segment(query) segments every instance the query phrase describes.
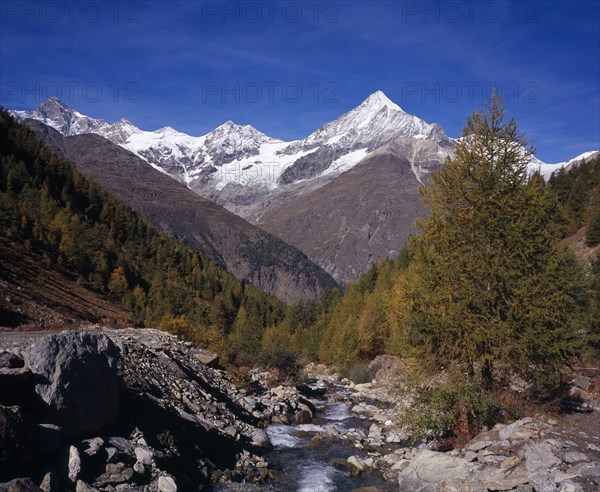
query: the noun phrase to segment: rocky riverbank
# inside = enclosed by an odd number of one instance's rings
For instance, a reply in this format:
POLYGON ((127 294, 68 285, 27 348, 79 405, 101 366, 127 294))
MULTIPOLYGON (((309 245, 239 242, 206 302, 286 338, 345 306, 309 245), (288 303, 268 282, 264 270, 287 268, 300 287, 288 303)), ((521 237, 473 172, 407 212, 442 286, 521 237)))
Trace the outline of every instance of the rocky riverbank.
POLYGON ((600 487, 600 414, 597 410, 600 379, 594 372, 572 374, 569 407, 580 412, 556 417, 533 416, 483 432, 460 449, 440 453, 432 443, 413 443, 394 409, 406 402, 402 393, 393 391, 400 362, 389 356, 378 357, 370 366, 371 383, 357 384, 342 378, 328 367, 309 364, 302 384, 269 386, 269 374, 253 371, 247 389, 237 388, 214 354, 196 349, 172 335, 160 331, 131 329, 49 334, 16 334, 0 336, 0 482, 0 492, 74 490, 78 492, 127 490, 164 491, 211 489, 224 490, 355 490, 458 491, 464 490, 575 491, 597 491, 600 487))
POLYGON ((313 417, 308 402, 296 391, 270 390, 256 381, 252 394, 235 386, 225 371, 218 369, 218 359, 212 354, 198 350, 166 332, 143 330, 104 330, 100 332, 68 332, 45 336, 3 334, 0 361, 0 481, 23 480, 0 486, 0 490, 41 490, 45 492, 137 489, 169 492, 177 490, 196 490, 211 483, 228 480, 261 483, 269 478, 268 465, 260 456, 271 446, 263 427, 273 421, 303 422, 313 417))
POLYGON ((314 375, 330 382, 335 381, 347 390, 346 400, 351 402, 351 412, 367 419, 371 423, 367 430, 350 428, 343 432, 327 432, 327 438, 349 440, 359 452, 336 465, 346 467, 353 475, 376 469, 388 480, 402 491, 502 491, 509 490, 545 492, 596 492, 600 490, 600 417, 598 397, 600 393, 600 378, 596 371, 583 369, 566 377, 571 386, 564 403, 571 412, 560 416, 551 417, 540 415, 524 418, 508 424, 498 424, 492 429, 478 435, 462 448, 444 452, 436 451, 436 442, 414 445, 392 409, 406 403, 399 394, 389 390, 400 362, 385 355, 375 360, 372 366, 379 368, 372 383, 357 384, 344 380, 324 367, 310 366, 314 375))

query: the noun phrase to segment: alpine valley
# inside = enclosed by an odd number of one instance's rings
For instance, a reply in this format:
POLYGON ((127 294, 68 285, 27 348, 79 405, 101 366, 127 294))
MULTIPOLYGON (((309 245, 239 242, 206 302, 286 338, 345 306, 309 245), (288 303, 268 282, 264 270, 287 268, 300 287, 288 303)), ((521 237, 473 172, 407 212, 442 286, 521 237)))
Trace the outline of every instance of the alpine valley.
MULTIPOLYGON (((194 137, 168 127, 146 132, 124 119, 112 124, 83 115, 55 98, 50 98, 33 111, 11 111, 16 118, 27 123, 44 141, 76 164, 86 174, 146 216, 158 227, 226 266, 230 272, 289 302, 317 298, 326 288, 358 279, 377 260, 396 257, 415 226, 415 220, 426 212, 418 190, 452 153, 456 140, 448 136, 437 123, 430 124, 406 112, 378 90, 352 110, 325 124, 304 139, 287 142, 266 135, 249 125, 242 126, 228 121, 204 136, 194 137), (258 258, 250 250, 267 252, 258 258)), ((546 164, 534 158, 530 166, 548 176, 555 170, 592 157, 600 151, 591 151, 559 164, 546 164)))

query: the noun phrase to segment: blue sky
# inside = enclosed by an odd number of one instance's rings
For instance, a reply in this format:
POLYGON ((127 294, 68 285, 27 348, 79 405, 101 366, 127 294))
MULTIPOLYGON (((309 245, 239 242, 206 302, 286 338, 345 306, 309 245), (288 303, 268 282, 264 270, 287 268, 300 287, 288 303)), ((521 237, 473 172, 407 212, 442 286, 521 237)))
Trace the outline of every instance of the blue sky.
POLYGON ((557 162, 600 147, 600 0, 444 1, 397 0, 391 1, 168 1, 98 1, 58 2, 1 0, 0 7, 0 104, 11 109, 30 109, 54 94, 85 114, 113 122, 123 116, 147 131, 169 125, 192 135, 202 135, 229 119, 241 124, 250 124, 270 135, 285 139, 301 138, 357 105, 379 88, 406 111, 431 122, 438 122, 450 136, 458 136, 470 112, 480 107, 493 82, 504 95, 509 113, 515 116, 538 149, 538 157, 547 162, 557 162))

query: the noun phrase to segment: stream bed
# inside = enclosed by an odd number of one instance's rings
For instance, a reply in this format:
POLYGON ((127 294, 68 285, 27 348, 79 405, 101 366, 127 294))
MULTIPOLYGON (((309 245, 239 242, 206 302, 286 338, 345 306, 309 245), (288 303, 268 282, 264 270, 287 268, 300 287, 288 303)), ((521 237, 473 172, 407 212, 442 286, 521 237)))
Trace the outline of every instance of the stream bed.
POLYGON ((319 492, 339 491, 348 492, 361 487, 374 487, 381 492, 399 490, 397 485, 385 481, 377 471, 370 470, 354 477, 343 463, 352 455, 357 455, 363 458, 369 457, 367 451, 354 447, 355 439, 342 440, 331 436, 338 433, 342 434, 353 428, 367 431, 373 422, 361 416, 354 415, 350 410, 353 404, 350 398, 350 393, 343 387, 335 385, 329 387, 327 395, 324 399, 310 399, 318 411, 311 424, 293 425, 273 424, 265 429, 274 448, 263 456, 269 464, 269 469, 275 472, 278 478, 266 485, 235 488, 220 488, 216 490, 253 490, 319 492))

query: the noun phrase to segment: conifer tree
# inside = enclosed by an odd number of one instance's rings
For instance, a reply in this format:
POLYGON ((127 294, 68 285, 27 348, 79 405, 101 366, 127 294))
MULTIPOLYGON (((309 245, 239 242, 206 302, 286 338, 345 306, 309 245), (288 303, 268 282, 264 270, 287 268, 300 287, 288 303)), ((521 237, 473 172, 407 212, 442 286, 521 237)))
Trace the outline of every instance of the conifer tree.
POLYGON ((448 158, 443 169, 432 176, 431 185, 421 190, 432 214, 419 224, 422 235, 412 237, 409 246, 412 261, 401 287, 402 299, 397 311, 399 325, 404 331, 401 339, 435 365, 459 363, 471 373, 479 372, 483 386, 492 387, 495 367, 509 368, 525 376, 532 376, 549 367, 556 369, 575 352, 577 346, 574 325, 579 318, 585 294, 581 273, 573 256, 557 246, 558 231, 555 225, 556 201, 538 173, 530 176, 527 168, 532 151, 514 119, 506 121, 503 103, 495 94, 484 111, 476 112, 469 118, 453 157, 448 158))

